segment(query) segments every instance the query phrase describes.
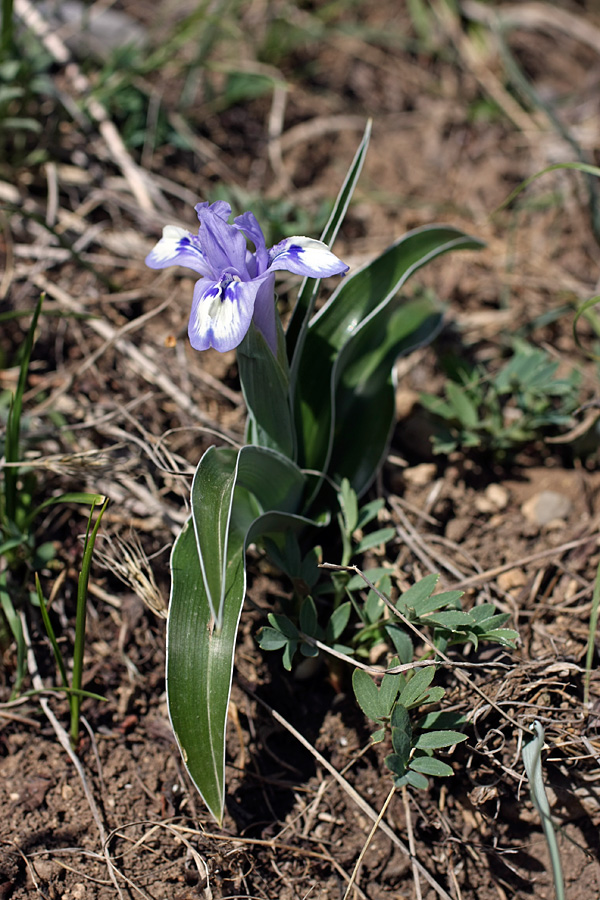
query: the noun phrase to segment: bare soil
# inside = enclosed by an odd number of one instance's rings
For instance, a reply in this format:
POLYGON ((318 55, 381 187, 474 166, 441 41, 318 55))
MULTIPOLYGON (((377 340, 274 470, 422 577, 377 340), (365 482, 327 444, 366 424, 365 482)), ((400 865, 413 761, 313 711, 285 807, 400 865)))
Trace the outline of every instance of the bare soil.
MULTIPOLYGON (((427 32, 420 33, 405 4, 385 0, 378 4, 241 4, 229 37, 221 37, 209 70, 186 106, 183 69, 168 61, 162 70, 144 74, 144 91, 159 100, 174 124, 185 117, 195 142, 131 148, 129 165, 118 153, 119 110, 108 110, 118 139, 93 114, 83 123, 71 114, 86 92, 74 78, 73 61, 86 71, 85 59, 55 60, 50 76, 67 104, 41 103, 43 163, 0 168, 5 273, 0 286, 3 307, 23 312, 47 292, 26 394, 26 453, 38 457, 38 499, 69 490, 95 490, 112 500, 90 589, 84 687, 107 701, 85 700, 78 773, 35 696, 10 700, 16 664, 15 646, 4 644, 0 720, 0 900, 40 897, 65 900, 236 898, 342 898, 373 824, 364 809, 290 729, 295 729, 378 814, 390 790, 381 747, 369 747, 369 729, 353 698, 347 674, 332 676, 324 665, 304 681, 284 673, 275 655, 262 655, 254 636, 287 586, 262 558, 251 558, 249 600, 240 631, 228 737, 228 798, 224 828, 216 827, 189 783, 169 727, 164 685, 164 612, 168 598, 168 548, 184 519, 190 472, 218 430, 240 439, 245 418, 233 354, 193 353, 185 337, 193 282, 187 274, 149 272, 142 261, 167 221, 194 227, 193 204, 227 187, 276 203, 285 199, 317 220, 322 203, 334 199, 368 118, 375 122, 364 174, 335 251, 354 268, 408 229, 435 221, 453 224, 487 240, 486 250, 444 257, 418 276, 448 307, 448 327, 441 343, 399 362, 398 425, 388 460, 373 492, 387 497, 385 520, 396 525, 398 538, 387 546, 386 561, 405 587, 435 567, 444 585, 464 587, 467 605, 488 598, 508 613, 521 638, 515 653, 484 647, 469 656, 478 693, 446 673, 449 703, 472 714, 468 740, 450 756, 456 776, 424 793, 396 794, 384 817, 394 837, 377 829, 361 862, 351 896, 374 900, 450 896, 456 900, 538 900, 555 897, 547 845, 523 775, 523 729, 538 719, 545 727, 544 775, 558 832, 568 900, 600 898, 600 678, 596 651, 589 707, 583 705, 583 676, 594 580, 600 556, 600 476, 592 416, 578 441, 538 442, 504 467, 459 451, 444 458, 431 455, 430 424, 417 403, 419 390, 438 391, 443 383, 437 353, 452 344, 474 360, 498 360, 510 335, 520 331, 582 374, 584 400, 597 396, 597 371, 572 338, 573 311, 598 290, 598 242, 583 176, 558 170, 536 181, 515 205, 494 213, 518 183, 549 164, 575 159, 574 142, 588 161, 599 164, 600 15, 593 3, 461 4, 462 17, 450 14, 442 3, 427 5, 427 32), (268 25, 276 20, 306 30, 303 39, 263 63, 279 80, 277 90, 237 103, 221 103, 231 62, 250 72, 268 25), (132 533, 140 539, 132 554, 156 584, 141 597, 115 576, 132 533), (541 525, 527 504, 549 489, 569 499, 559 516, 541 525), (530 93, 516 82, 488 22, 496 11, 512 20, 503 37, 530 93), (413 867, 407 848, 432 877, 429 881, 413 867)), ((54 507, 40 523, 39 539, 54 542, 56 558, 41 572, 64 649, 70 653, 84 518, 77 509, 54 507)), ((128 0, 118 6, 156 40, 184 11, 128 0)), ((27 317, 4 323, 0 338, 2 388, 13 388, 18 374, 15 352, 26 335, 27 317)), ((50 648, 34 610, 30 620, 31 647, 46 687, 56 684, 50 648)), ((46 700, 62 725, 68 725, 67 703, 55 693, 46 700)), ((288 310, 296 280, 282 287, 281 309, 288 310)), ((579 338, 591 349, 594 332, 581 320, 579 338)))

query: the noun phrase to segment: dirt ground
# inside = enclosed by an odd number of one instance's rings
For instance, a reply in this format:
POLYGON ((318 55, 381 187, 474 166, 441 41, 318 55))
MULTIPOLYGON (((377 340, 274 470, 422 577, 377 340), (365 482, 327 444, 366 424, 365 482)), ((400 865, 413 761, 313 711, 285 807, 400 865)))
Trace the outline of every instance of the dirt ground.
MULTIPOLYGON (((37 464, 39 499, 70 490, 91 490, 110 497, 90 588, 84 686, 108 701, 86 700, 78 769, 60 744, 37 696, 11 697, 16 661, 14 645, 4 644, 0 692, 0 900, 40 897, 65 900, 237 898, 342 900, 373 823, 364 805, 379 813, 391 788, 380 747, 370 747, 368 724, 355 704, 347 675, 333 680, 323 666, 304 682, 284 672, 276 655, 260 652, 255 633, 288 585, 257 555, 249 563, 250 591, 239 634, 228 737, 227 808, 223 829, 217 828, 188 781, 168 723, 164 677, 169 548, 185 517, 190 474, 217 431, 240 438, 245 420, 234 354, 193 353, 186 336, 193 281, 183 271, 150 272, 142 262, 167 222, 194 228, 194 203, 226 196, 243 208, 283 210, 274 230, 302 211, 301 230, 317 235, 370 116, 374 137, 356 195, 335 250, 355 268, 410 228, 434 222, 453 224, 487 241, 485 250, 442 257, 413 281, 447 303, 447 327, 439 343, 398 363, 398 423, 388 461, 371 493, 387 498, 383 521, 396 527, 397 538, 362 565, 388 564, 401 586, 437 570, 444 586, 464 588, 467 607, 485 597, 510 614, 520 640, 514 653, 484 646, 469 656, 479 694, 445 673, 450 706, 471 713, 467 739, 450 757, 456 776, 423 792, 397 793, 363 857, 350 896, 370 900, 451 897, 455 900, 549 900, 555 896, 547 845, 523 775, 523 729, 538 719, 545 728, 544 775, 556 824, 568 900, 600 899, 600 660, 595 652, 589 705, 583 704, 583 679, 595 574, 600 558, 600 473, 593 408, 576 417, 577 439, 529 445, 508 467, 485 462, 466 451, 435 458, 418 393, 442 389, 439 353, 451 345, 476 361, 497 361, 516 331, 582 374, 582 401, 598 396, 598 368, 573 340, 572 325, 576 306, 598 292, 600 227, 590 210, 589 185, 579 173, 556 171, 542 177, 508 208, 496 211, 519 182, 552 163, 581 159, 600 165, 600 15, 594 2, 492 4, 398 3, 251 2, 203 12, 210 34, 199 49, 186 42, 159 68, 132 76, 131 83, 148 102, 147 132, 165 117, 166 138, 123 146, 135 94, 97 89, 85 116, 78 112, 101 76, 77 38, 27 19, 54 60, 47 71, 57 92, 29 108, 44 127, 24 145, 7 141, 0 166, 1 308, 30 312, 41 290, 46 293, 26 394, 25 451, 37 464), (120 539, 156 584, 144 597, 116 576, 126 553, 120 539), (271 77, 270 90, 236 101, 229 95, 231 71, 271 77), (545 490, 564 498, 550 519, 535 510, 545 490), (201 78, 193 67, 201 51, 208 55, 201 78)), ((75 508, 52 507, 38 532, 55 545, 55 557, 41 574, 65 652, 71 647, 84 518, 75 508)), ((116 5, 155 47, 195 6, 127 0, 116 5)), ((15 355, 30 321, 24 316, 4 323, 0 332, 1 388, 14 389, 18 373, 15 355)), ((31 613, 31 647, 46 687, 56 684, 52 656, 41 622, 31 613)), ((67 702, 50 692, 44 702, 64 726, 69 722, 67 702)), ((280 305, 287 310, 298 279, 283 282, 280 305)), ((581 321, 580 341, 592 350, 595 334, 581 321)), ((14 5, 21 19, 30 7, 14 5)))

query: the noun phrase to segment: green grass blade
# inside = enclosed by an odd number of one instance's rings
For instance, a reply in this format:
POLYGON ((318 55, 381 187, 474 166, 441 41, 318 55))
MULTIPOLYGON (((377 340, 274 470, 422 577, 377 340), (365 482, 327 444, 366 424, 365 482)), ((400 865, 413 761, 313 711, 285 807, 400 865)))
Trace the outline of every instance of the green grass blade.
MULTIPOLYGON (((290 382, 293 388, 308 322, 313 312, 320 284, 320 279, 306 279, 302 285, 287 329, 286 338, 288 358, 292 360, 290 382)), ((342 224, 361 172, 370 140, 372 121, 368 119, 362 139, 339 193, 330 217, 320 238, 331 248, 342 224)))
POLYGON ((63 687, 68 687, 68 679, 66 669, 48 612, 38 575, 39 574, 35 573, 35 582, 39 605, 46 633, 50 641, 58 670, 59 671, 63 687))
POLYGON ((9 593, 6 578, 6 571, 0 572, 0 605, 16 643, 17 647, 17 662, 16 669, 15 684, 11 695, 11 699, 18 695, 22 683, 26 673, 26 650, 25 639, 21 621, 16 611, 9 593))
MULTIPOLYGON (((5 445, 5 458, 7 463, 14 463, 19 461, 19 448, 23 397, 25 389, 30 360, 33 347, 36 327, 44 299, 43 293, 37 302, 23 348, 23 353, 20 366, 19 377, 16 390, 11 402, 7 423, 5 445)), ((5 513, 8 520, 14 522, 16 516, 17 502, 17 486, 19 471, 18 467, 8 466, 5 470, 5 513)))
POLYGON ((0 36, 0 42, 1 58, 6 59, 8 52, 12 46, 13 40, 13 0, 2 0, 2 24, 0 36))
POLYGON ((91 527, 94 505, 90 513, 86 534, 82 566, 78 581, 75 638, 72 679, 73 699, 71 703, 71 738, 73 745, 77 743, 79 735, 79 715, 81 703, 81 689, 83 670, 83 658, 85 641, 87 592, 93 553, 96 538, 101 521, 109 501, 107 497, 100 511, 93 529, 91 527))
POLYGON ((49 498, 34 509, 27 517, 25 523, 27 530, 39 513, 50 506, 62 503, 77 503, 89 505, 100 505, 104 500, 103 495, 85 492, 68 492, 58 496, 49 498))
POLYGON ((536 721, 533 726, 537 736, 522 748, 522 756, 525 769, 529 783, 532 801, 540 815, 542 826, 548 846, 551 862, 557 900, 566 900, 565 889, 559 850, 554 826, 551 818, 549 802, 545 791, 542 774, 541 752, 544 744, 544 730, 540 723, 536 721))

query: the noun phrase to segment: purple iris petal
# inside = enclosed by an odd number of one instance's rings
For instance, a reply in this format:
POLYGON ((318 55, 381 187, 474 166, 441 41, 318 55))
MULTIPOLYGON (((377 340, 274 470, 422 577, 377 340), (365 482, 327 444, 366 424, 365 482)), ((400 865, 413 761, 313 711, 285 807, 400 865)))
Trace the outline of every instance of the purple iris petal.
POLYGON ((217 216, 227 222, 231 215, 231 205, 224 201, 217 201, 212 204, 207 202, 203 202, 196 204, 195 209, 198 215, 198 218, 201 219, 201 215, 205 210, 209 210, 212 214, 217 216))
POLYGON ((260 285, 254 282, 243 282, 226 275, 218 282, 202 279, 196 282, 188 330, 191 346, 198 350, 213 348, 220 352, 225 352, 239 346, 251 323, 255 301, 260 285))
POLYGON ((163 230, 163 236, 146 258, 145 262, 150 268, 159 269, 174 265, 179 265, 190 268, 203 275, 210 275, 211 271, 201 247, 200 239, 181 228, 174 226, 166 226, 163 230))
POLYGON ((296 236, 286 239, 269 250, 270 269, 275 270, 283 269, 299 275, 317 278, 346 273, 349 267, 336 257, 323 242, 304 237, 296 236))
POLYGON ((200 230, 199 234, 204 254, 209 261, 215 275, 222 272, 229 271, 236 274, 245 281, 250 279, 246 264, 246 241, 242 233, 210 210, 206 209, 198 212, 200 220, 200 230))
POLYGON ((234 219, 234 225, 238 228, 251 240, 255 247, 256 271, 256 275, 263 274, 268 267, 269 263, 269 255, 267 250, 263 232, 256 218, 252 212, 248 211, 234 219))
POLYGON ((199 350, 214 348, 221 352, 235 348, 241 343, 253 319, 257 328, 261 331, 274 354, 277 350, 277 330, 275 300, 275 271, 281 270, 316 278, 345 273, 348 269, 322 242, 303 237, 288 238, 267 251, 262 230, 253 213, 246 212, 229 225, 231 208, 225 201, 201 203, 196 206, 200 226, 198 235, 193 235, 181 228, 166 226, 161 239, 147 256, 146 263, 152 268, 159 269, 171 265, 187 266, 203 276, 196 282, 189 325, 189 335, 192 346, 199 350), (254 252, 247 247, 246 238, 254 244, 254 252))

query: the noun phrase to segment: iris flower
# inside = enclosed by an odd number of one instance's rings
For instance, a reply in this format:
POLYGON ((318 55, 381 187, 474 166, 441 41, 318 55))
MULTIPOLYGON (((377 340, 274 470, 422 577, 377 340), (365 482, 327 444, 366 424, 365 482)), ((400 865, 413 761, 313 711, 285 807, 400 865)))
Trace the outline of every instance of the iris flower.
POLYGON ((146 258, 146 264, 156 270, 176 264, 190 268, 201 276, 195 285, 189 325, 189 340, 195 349, 204 350, 212 347, 221 352, 233 349, 241 343, 253 320, 275 354, 277 347, 275 296, 275 272, 283 269, 295 274, 317 278, 346 273, 349 268, 332 253, 324 243, 305 237, 289 237, 267 250, 263 233, 254 215, 249 210, 229 224, 231 208, 224 200, 213 203, 201 203, 195 206, 200 223, 199 232, 197 236, 175 226, 165 226, 161 239, 146 258), (254 244, 254 251, 248 250, 246 238, 254 244))

